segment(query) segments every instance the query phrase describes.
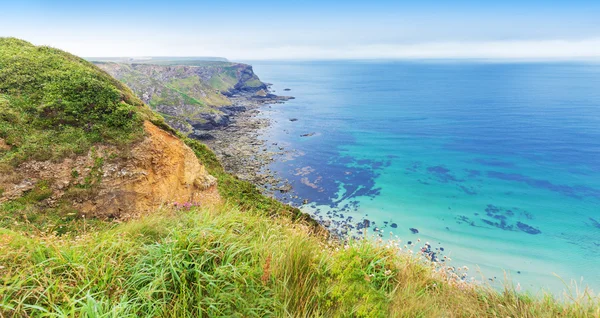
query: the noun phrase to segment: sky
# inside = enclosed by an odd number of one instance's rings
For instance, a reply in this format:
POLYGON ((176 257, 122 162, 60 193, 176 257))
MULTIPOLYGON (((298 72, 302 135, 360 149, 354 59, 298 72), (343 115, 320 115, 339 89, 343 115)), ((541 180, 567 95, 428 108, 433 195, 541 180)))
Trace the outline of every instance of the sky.
POLYGON ((18 37, 38 45, 49 45, 85 57, 206 56, 224 57, 233 60, 301 59, 472 59, 600 59, 600 0, 540 1, 535 0, 475 1, 407 1, 397 0, 343 1, 313 0, 300 1, 286 0, 273 1, 269 0, 240 1, 212 0, 127 1, 123 0, 87 1, 58 0, 54 1, 0 0, 0 36, 18 37))

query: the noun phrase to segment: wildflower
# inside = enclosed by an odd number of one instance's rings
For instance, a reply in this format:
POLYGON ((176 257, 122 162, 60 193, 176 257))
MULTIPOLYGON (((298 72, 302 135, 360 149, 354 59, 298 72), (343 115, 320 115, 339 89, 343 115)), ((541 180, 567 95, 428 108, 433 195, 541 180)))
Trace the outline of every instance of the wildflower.
POLYGON ((391 275, 392 271, 391 270, 387 270, 383 273, 387 276, 391 275))

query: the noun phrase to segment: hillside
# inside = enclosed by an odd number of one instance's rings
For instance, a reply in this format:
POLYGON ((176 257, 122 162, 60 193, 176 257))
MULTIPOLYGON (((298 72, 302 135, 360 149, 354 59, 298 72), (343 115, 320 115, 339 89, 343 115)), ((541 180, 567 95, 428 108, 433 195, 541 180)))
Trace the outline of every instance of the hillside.
POLYGON ((426 260, 419 252, 423 246, 373 240, 345 241, 329 238, 326 231, 300 211, 263 196, 253 185, 226 174, 215 156, 205 145, 176 133, 124 86, 90 63, 60 50, 34 46, 21 40, 0 38, 0 209, 0 317, 600 317, 599 301, 585 292, 563 303, 550 296, 536 297, 519 294, 510 285, 501 293, 463 279, 460 268, 426 260))
POLYGON ((244 94, 252 96, 256 92, 266 89, 266 85, 254 74, 251 66, 245 64, 225 62, 151 60, 162 64, 135 63, 95 62, 96 65, 127 85, 150 107, 164 116, 168 124, 185 134, 189 134, 195 129, 199 129, 218 126, 227 123, 232 103, 229 97, 235 94, 244 94), (185 62, 192 65, 180 65, 185 62))
POLYGON ((162 130, 155 125, 166 127, 161 117, 154 113, 125 86, 88 62, 64 52, 46 47, 37 47, 18 39, 0 39, 0 161, 0 224, 4 225, 37 220, 40 226, 52 224, 62 233, 69 226, 55 224, 79 217, 90 217, 106 219, 125 219, 153 211, 165 202, 178 200, 194 202, 208 197, 218 201, 214 178, 196 158, 193 151, 169 131, 162 130))

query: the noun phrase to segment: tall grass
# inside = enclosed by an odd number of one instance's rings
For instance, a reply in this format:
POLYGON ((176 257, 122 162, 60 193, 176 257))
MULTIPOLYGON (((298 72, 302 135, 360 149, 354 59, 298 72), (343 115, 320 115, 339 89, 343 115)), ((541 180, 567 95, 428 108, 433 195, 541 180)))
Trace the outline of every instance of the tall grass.
POLYGON ((0 228, 0 317, 25 316, 48 317, 391 317, 599 317, 598 300, 591 296, 562 303, 549 296, 539 299, 518 294, 511 288, 502 293, 484 288, 450 283, 426 262, 399 252, 395 247, 370 241, 354 242, 344 245, 309 234, 311 226, 283 217, 266 218, 263 213, 239 210, 235 205, 228 204, 216 209, 198 208, 186 211, 164 209, 152 215, 110 228, 60 236, 46 234, 30 235, 0 228))

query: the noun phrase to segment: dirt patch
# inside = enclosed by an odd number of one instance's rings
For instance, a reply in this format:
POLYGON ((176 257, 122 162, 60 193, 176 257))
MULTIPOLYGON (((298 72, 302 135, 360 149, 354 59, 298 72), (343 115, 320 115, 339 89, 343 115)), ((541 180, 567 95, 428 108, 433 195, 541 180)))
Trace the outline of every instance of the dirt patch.
POLYGON ((84 215, 91 217, 126 219, 153 212, 159 207, 177 201, 213 205, 221 202, 216 189, 216 178, 210 175, 196 157, 193 151, 175 136, 162 130, 149 122, 144 122, 146 138, 125 151, 106 146, 97 146, 86 155, 73 158, 68 158, 58 163, 47 161, 42 162, 30 161, 21 165, 11 173, 0 175, 0 187, 5 189, 0 198, 0 202, 17 198, 33 188, 42 180, 48 183, 53 194, 42 203, 51 207, 59 202, 67 200, 84 215))
POLYGON ((5 150, 10 150, 11 148, 5 141, 4 139, 0 138, 0 151, 5 150))

